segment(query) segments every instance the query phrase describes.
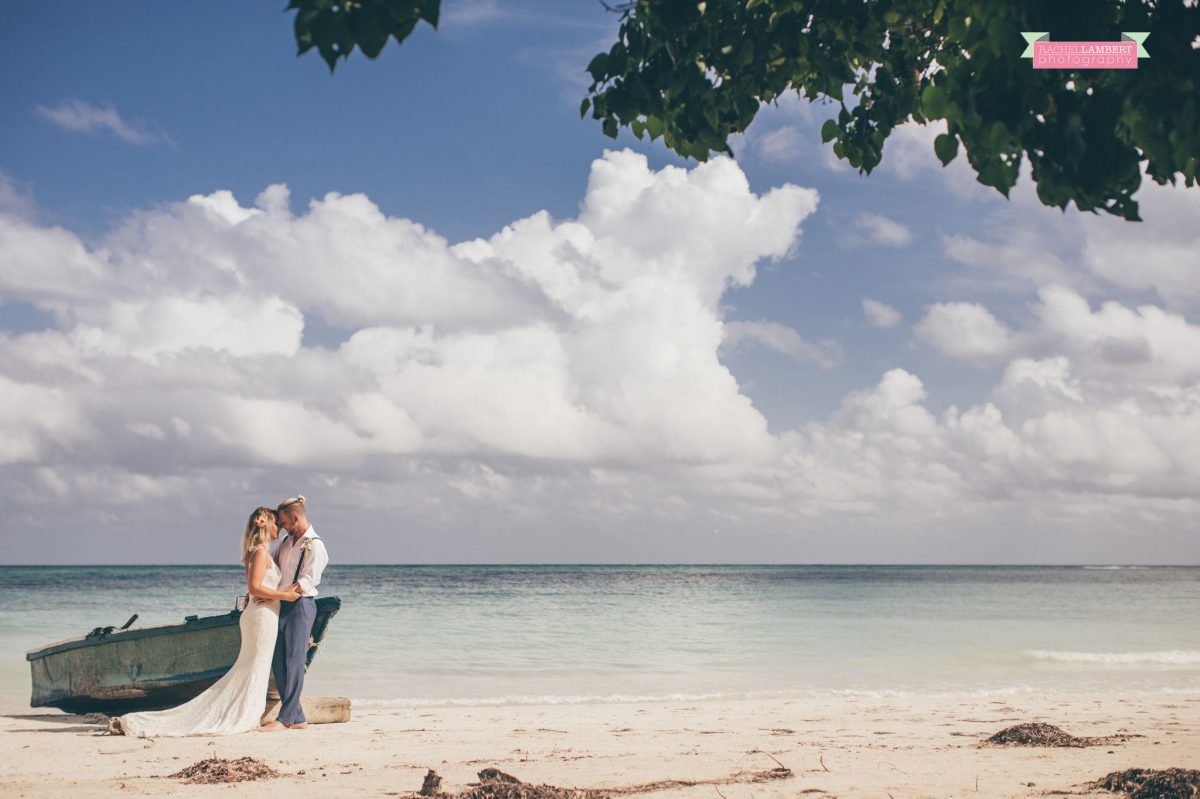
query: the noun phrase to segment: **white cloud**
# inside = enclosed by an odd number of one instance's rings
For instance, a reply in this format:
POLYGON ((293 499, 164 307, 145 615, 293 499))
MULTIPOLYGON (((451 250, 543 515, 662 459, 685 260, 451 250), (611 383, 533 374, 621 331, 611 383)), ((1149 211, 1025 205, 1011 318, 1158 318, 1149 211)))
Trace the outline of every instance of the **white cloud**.
POLYGON ((173 146, 173 142, 163 133, 150 131, 140 126, 131 124, 123 119, 112 105, 100 106, 83 101, 66 99, 62 101, 55 107, 38 106, 34 109, 38 115, 67 130, 86 133, 109 132, 128 143, 138 145, 167 144, 173 146))
POLYGON ((885 143, 879 169, 885 173, 890 173, 905 179, 913 178, 922 173, 942 168, 936 157, 933 147, 934 139, 946 130, 944 121, 939 120, 923 125, 912 121, 895 127, 885 143))
POLYGON ((1133 291, 1154 291, 1167 305, 1180 309, 1200 308, 1200 206, 1200 191, 1182 184, 1160 186, 1143 176, 1143 185, 1136 194, 1142 223, 1131 223, 1106 215, 1080 215, 1083 241, 1082 264, 1095 275, 1114 286, 1133 291))
POLYGON ((918 338, 948 356, 971 361, 1064 355, 1087 377, 1107 380, 1174 385, 1200 380, 1200 325, 1193 325, 1183 316, 1149 304, 1131 308, 1115 301, 1104 302, 1096 311, 1080 293, 1061 286, 1048 286, 1038 292, 1039 301, 1029 306, 1030 315, 1025 325, 1014 332, 994 317, 983 305, 968 303, 933 304, 915 328, 918 338))
POLYGON ((439 20, 439 25, 453 27, 463 27, 485 23, 504 17, 506 12, 496 0, 449 0, 442 8, 439 20))
POLYGON ((83 426, 78 402, 71 397, 70 393, 57 388, 14 381, 0 374, 0 464, 21 463, 35 463, 48 454, 48 449, 56 443, 64 443, 81 435, 83 426))
POLYGON ((953 357, 971 361, 1003 358, 1009 354, 1013 343, 1013 334, 982 305, 962 302, 936 304, 927 309, 925 316, 913 328, 919 339, 943 353, 953 357))
POLYGON ((1186 311, 1200 308, 1200 229, 1193 222, 1200 214, 1200 193, 1183 185, 1158 185, 1145 175, 1136 196, 1143 222, 1129 222, 1107 214, 1083 213, 1071 206, 1064 212, 1042 206, 1026 164, 1008 202, 997 203, 969 232, 943 235, 942 248, 946 258, 971 268, 943 280, 948 287, 980 293, 1023 293, 1053 284, 1067 286, 1091 297, 1106 298, 1119 291, 1132 296, 1153 294, 1171 310, 1186 311))
MULTIPOLYGON (((841 350, 770 319, 725 323, 721 303, 730 288, 752 284, 760 262, 794 253, 802 224, 817 208, 816 192, 788 185, 757 196, 732 160, 652 171, 642 156, 617 151, 595 162, 577 218, 558 220, 543 212, 516 221, 489 237, 453 244, 412 220, 389 218, 364 196, 329 194, 293 214, 285 187, 268 187, 249 208, 222 191, 133 215, 93 245, 70 232, 0 212, 0 294, 51 311, 58 329, 0 337, 0 530, 32 529, 53 514, 65 495, 89 506, 104 529, 159 529, 189 499, 241 510, 311 485, 340 516, 347 541, 362 523, 391 514, 438 542, 440 557, 455 558, 455 536, 477 529, 475 559, 538 559, 534 544, 569 528, 599 561, 625 546, 649 559, 673 557, 648 532, 731 525, 789 536, 808 528, 822 553, 862 527, 886 530, 880 546, 923 540, 931 527, 1088 530, 1142 524, 1170 534, 1199 510, 1200 470, 1193 455, 1200 443, 1200 329, 1180 313, 1146 304, 1090 303, 1076 287, 1050 286, 1009 326, 982 304, 960 302, 932 305, 914 329, 918 338, 954 358, 999 364, 1005 371, 992 391, 967 407, 933 408, 920 377, 907 370, 887 369, 876 384, 848 394, 826 420, 774 431, 721 359, 722 347, 754 342, 803 361, 834 363, 841 350), (304 346, 302 323, 314 314, 351 332, 340 346, 304 346), (506 550, 506 533, 531 548, 506 550)), ((863 310, 875 324, 899 324, 897 310, 866 297, 863 310)), ((381 551, 364 533, 357 558, 381 551)))
POLYGON ((850 165, 833 154, 833 143, 821 143, 820 123, 811 118, 816 112, 809 110, 804 115, 792 110, 797 104, 787 103, 788 110, 765 108, 759 111, 756 121, 743 133, 738 133, 729 138, 734 154, 745 154, 755 161, 768 164, 814 164, 826 172, 852 173, 850 165))
POLYGON ((1069 507, 1102 528, 1107 510, 1128 510, 1124 499, 1140 496, 1143 508, 1196 507, 1191 500, 1200 477, 1200 467, 1188 453, 1200 444, 1200 386, 1173 391, 1163 396, 1127 390, 1111 397, 1104 386, 1082 389, 1062 361, 1045 364, 1025 362, 1012 366, 990 400, 965 409, 949 408, 938 418, 926 407, 922 382, 903 370, 889 371, 875 388, 849 395, 833 419, 782 436, 787 448, 776 476, 814 509, 865 512, 885 505, 895 518, 938 515, 955 505, 991 506, 996 500, 1026 502, 1055 517, 1069 507))
POLYGON ((760 108, 754 122, 745 133, 733 134, 729 142, 735 154, 747 154, 751 159, 768 164, 809 164, 820 166, 823 170, 847 173, 852 171, 851 167, 833 154, 832 143, 821 143, 819 128, 824 120, 834 115, 832 111, 836 106, 810 102, 801 98, 797 92, 787 92, 775 101, 760 108))
POLYGON ((1200 471, 1187 453, 1200 443, 1200 328, 1179 315, 1148 304, 1133 308, 1110 300, 1094 308, 1078 293, 1061 285, 1043 288, 1020 328, 1009 329, 980 304, 949 303, 932 306, 916 329, 919 337, 945 354, 968 361, 1007 360, 1008 364, 990 399, 963 412, 950 408, 939 423, 952 451, 940 460, 962 459, 958 474, 975 474, 973 484, 1002 496, 1050 494, 1069 498, 1075 512, 1096 514, 1098 507, 1129 506, 1114 497, 1141 497, 1150 519, 1182 502, 1189 508, 1200 480, 1200 471), (972 451, 983 458, 980 468, 968 468, 972 451))
POLYGON ((767 162, 783 162, 800 159, 805 143, 800 131, 793 127, 781 127, 761 135, 753 140, 753 152, 761 160, 767 162))
POLYGON ((0 290, 53 311, 61 330, 7 338, 0 359, 8 374, 41 377, 56 389, 88 386, 82 412, 98 438, 151 463, 189 442, 175 469, 198 464, 333 464, 349 469, 369 458, 456 454, 574 462, 599 459, 628 463, 689 463, 761 457, 772 448, 766 425, 717 355, 724 334, 718 301, 729 286, 750 284, 758 261, 788 254, 817 200, 815 192, 787 185, 757 197, 734 162, 720 158, 691 170, 670 167, 653 173, 642 156, 616 151, 595 162, 579 218, 558 222, 543 212, 516 222, 489 238, 452 245, 414 221, 387 218, 364 196, 330 194, 293 216, 285 187, 270 187, 248 208, 223 191, 133 216, 91 250, 70 233, 3 216, 0 290), (337 350, 301 347, 303 317, 311 312, 356 332, 337 350), (304 430, 302 446, 279 448, 290 430, 304 430))
POLYGON ((768 349, 781 353, 801 362, 813 362, 824 368, 830 368, 842 358, 842 348, 835 342, 827 340, 815 343, 804 339, 798 331, 786 325, 766 320, 736 321, 726 323, 724 342, 731 347, 743 346, 749 342, 756 343, 768 349))
POLYGON ((902 321, 903 317, 897 309, 889 305, 869 298, 863 298, 861 302, 864 313, 873 326, 879 328, 887 328, 894 327, 902 321))
POLYGON ((845 243, 851 246, 870 245, 892 247, 904 247, 913 240, 912 232, 905 226, 885 216, 864 212, 858 214, 855 220, 853 230, 845 234, 845 243))
POLYGON ((943 166, 935 153, 933 143, 937 136, 947 132, 945 120, 937 120, 923 125, 911 120, 894 128, 884 145, 881 162, 873 174, 894 176, 904 180, 918 179, 930 174, 936 174, 949 193, 960 199, 1004 201, 1003 197, 994 189, 980 184, 961 144, 957 156, 950 164, 943 166))
POLYGON ((7 214, 18 218, 29 219, 33 217, 34 206, 31 196, 27 188, 18 187, 10 177, 0 170, 0 214, 7 214))
POLYGON ((1058 252, 1065 238, 1060 231, 1052 234, 1043 227, 1015 227, 1005 233, 1002 240, 985 241, 975 236, 961 234, 947 235, 942 238, 943 253, 950 260, 972 268, 973 272, 958 276, 955 280, 962 286, 993 291, 1023 293, 1030 289, 1051 283, 1086 288, 1092 285, 1087 275, 1075 266, 1076 259, 1069 253, 1058 252))
POLYGON ((295 307, 276 297, 226 296, 218 298, 189 298, 167 295, 144 301, 117 300, 104 308, 82 307, 74 315, 79 322, 72 331, 72 338, 79 352, 93 351, 157 362, 159 356, 200 347, 227 352, 236 357, 260 355, 292 355, 299 349, 303 324, 301 315, 295 307))
POLYGON ((48 228, 35 225, 28 218, 0 212, 0 294, 33 302, 56 300, 63 301, 90 296, 101 289, 106 282, 103 254, 90 253, 74 234, 60 228, 48 228))

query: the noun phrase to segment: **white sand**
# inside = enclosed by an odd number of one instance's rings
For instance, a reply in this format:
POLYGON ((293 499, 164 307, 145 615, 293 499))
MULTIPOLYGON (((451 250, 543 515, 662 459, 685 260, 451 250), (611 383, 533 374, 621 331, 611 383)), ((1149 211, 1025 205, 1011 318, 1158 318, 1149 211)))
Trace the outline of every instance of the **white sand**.
POLYGON ((455 790, 475 780, 478 769, 493 765, 526 781, 569 787, 618 788, 665 780, 724 780, 777 766, 771 755, 794 772, 789 779, 762 783, 730 782, 653 791, 653 797, 806 797, 1030 797, 1053 791, 1085 792, 1081 784, 1128 767, 1200 767, 1200 695, 1141 695, 1009 699, 873 699, 857 697, 786 701, 755 700, 664 703, 410 709, 356 708, 353 722, 270 734, 250 733, 232 737, 144 740, 100 735, 78 717, 23 709, 0 716, 0 796, 17 797, 146 795, 199 796, 264 795, 318 797, 405 795, 418 790, 428 767, 444 776, 443 789, 455 790), (1144 735, 1121 744, 1081 749, 978 748, 977 741, 1005 727, 1028 721, 1049 722, 1076 736, 1106 736, 1123 732, 1144 735), (279 779, 222 786, 187 785, 166 776, 213 754, 226 758, 254 756, 287 774, 279 779))

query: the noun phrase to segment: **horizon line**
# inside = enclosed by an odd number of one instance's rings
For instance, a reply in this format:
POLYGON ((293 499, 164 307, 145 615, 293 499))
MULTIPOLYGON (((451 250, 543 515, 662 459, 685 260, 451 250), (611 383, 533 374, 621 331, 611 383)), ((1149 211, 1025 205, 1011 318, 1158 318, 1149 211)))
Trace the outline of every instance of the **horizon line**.
MULTIPOLYGON (((359 562, 330 564, 334 567, 378 567, 382 566, 403 567, 548 567, 570 566, 659 567, 665 566, 682 567, 746 566, 769 567, 948 567, 965 568, 1038 567, 1191 568, 1200 567, 1200 562, 1181 563, 1113 562, 937 562, 677 562, 637 562, 631 561, 589 562, 359 562)), ((112 562, 108 563, 13 563, 0 566, 23 568, 46 567, 55 568, 134 567, 234 567, 233 563, 163 563, 112 562)))

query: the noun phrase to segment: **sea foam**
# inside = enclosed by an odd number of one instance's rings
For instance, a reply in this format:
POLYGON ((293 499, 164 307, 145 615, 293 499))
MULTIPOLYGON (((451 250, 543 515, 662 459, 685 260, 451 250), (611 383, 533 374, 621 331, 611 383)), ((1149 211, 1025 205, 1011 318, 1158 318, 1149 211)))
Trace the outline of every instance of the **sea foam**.
POLYGON ((539 705, 612 704, 690 701, 708 701, 720 699, 748 698, 746 694, 736 693, 711 693, 705 694, 668 693, 655 695, 612 694, 598 695, 514 695, 490 697, 430 698, 405 697, 389 699, 366 698, 353 700, 354 704, 369 707, 412 707, 416 708, 435 707, 485 707, 539 705))
POLYGON ((1026 653, 1035 659, 1068 662, 1125 665, 1148 664, 1184 665, 1200 665, 1200 651, 1180 650, 1141 652, 1086 652, 1031 650, 1026 653))

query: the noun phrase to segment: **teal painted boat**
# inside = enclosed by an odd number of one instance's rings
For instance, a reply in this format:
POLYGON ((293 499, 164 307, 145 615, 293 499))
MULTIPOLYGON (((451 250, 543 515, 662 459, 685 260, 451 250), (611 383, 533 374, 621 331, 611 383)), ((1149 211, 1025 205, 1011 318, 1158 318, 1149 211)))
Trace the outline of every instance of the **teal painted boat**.
MULTIPOLYGON (((109 715, 176 706, 198 695, 227 672, 235 662, 240 646, 240 609, 226 614, 206 617, 188 616, 183 623, 129 628, 136 616, 120 629, 109 627, 94 629, 91 633, 28 652, 32 686, 31 707, 56 707, 71 713, 101 712, 109 715)), ((330 620, 342 606, 339 597, 317 597, 317 610, 305 663, 310 665, 324 640, 330 620)))

